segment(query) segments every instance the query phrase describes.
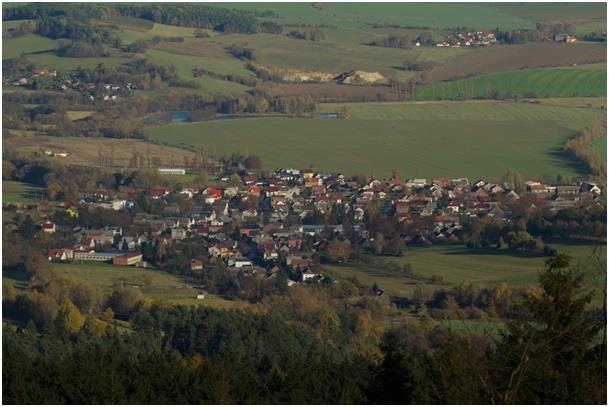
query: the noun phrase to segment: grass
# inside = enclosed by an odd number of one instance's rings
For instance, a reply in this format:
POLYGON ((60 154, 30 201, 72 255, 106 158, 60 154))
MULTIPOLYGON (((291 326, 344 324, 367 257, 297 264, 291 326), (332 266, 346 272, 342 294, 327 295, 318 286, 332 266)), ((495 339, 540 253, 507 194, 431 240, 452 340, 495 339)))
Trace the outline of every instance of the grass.
POLYGON ((537 99, 536 101, 542 104, 548 105, 568 107, 586 107, 598 109, 605 109, 607 105, 607 100, 606 95, 602 97, 585 97, 563 98, 545 98, 537 99))
POLYGON ((575 24, 577 29, 581 23, 598 24, 603 27, 602 21, 607 11, 606 6, 602 3, 564 3, 560 4, 552 3, 498 3, 491 6, 496 9, 522 18, 538 21, 545 20, 569 22, 575 24))
MULTIPOLYGON (((534 120, 551 121, 572 129, 577 130, 588 125, 597 117, 604 116, 604 112, 599 110, 574 107, 570 107, 521 102, 489 101, 466 101, 464 102, 422 102, 418 103, 398 102, 373 103, 321 104, 319 110, 325 112, 338 111, 343 105, 347 108, 352 119, 383 120, 432 120, 437 121, 489 120, 505 122, 530 121, 534 120)), ((577 102, 585 106, 584 97, 577 102)), ((570 99, 562 99, 568 104, 570 99)))
POLYGON ((474 97, 482 97, 491 91, 495 91, 502 95, 507 93, 525 95, 531 92, 538 97, 606 97, 606 64, 592 64, 574 67, 525 69, 489 74, 478 75, 472 78, 438 83, 434 85, 419 86, 416 90, 416 99, 438 99, 457 98, 460 92, 467 92, 474 97))
POLYGON ((100 58, 96 57, 88 58, 81 58, 59 57, 53 52, 44 52, 44 53, 28 55, 28 59, 35 65, 41 67, 46 67, 62 71, 75 69, 79 66, 91 69, 95 68, 97 65, 102 64, 108 67, 114 67, 129 62, 129 58, 119 57, 108 57, 100 58))
MULTIPOLYGON (((375 258, 381 261, 392 261, 400 265, 411 264, 415 278, 410 278, 398 273, 394 273, 359 264, 339 265, 327 265, 323 268, 340 279, 354 276, 363 284, 371 286, 376 283, 390 294, 400 296, 411 296, 417 283, 432 291, 443 287, 448 288, 458 285, 465 281, 483 286, 495 286, 504 282, 512 286, 523 286, 537 283, 538 274, 543 268, 546 257, 533 257, 514 255, 506 250, 473 251, 461 245, 455 246, 434 246, 427 248, 410 248, 404 257, 383 257, 375 258), (444 285, 427 283, 431 275, 443 275, 444 285)), ((579 265, 586 271, 588 287, 593 288, 603 281, 606 276, 594 271, 590 262, 595 246, 588 244, 579 244, 573 243, 550 244, 553 248, 568 252, 573 256, 574 264, 579 265)), ((606 246, 602 245, 601 259, 606 259, 606 246)))
POLYGON ((51 269, 56 272, 57 276, 71 279, 75 281, 86 281, 108 293, 112 292, 121 286, 121 280, 123 287, 136 286, 148 297, 155 300, 161 300, 176 304, 193 305, 202 305, 217 308, 235 308, 247 306, 245 302, 227 300, 215 295, 206 295, 204 300, 196 300, 196 295, 200 293, 200 289, 195 288, 197 282, 192 279, 174 275, 160 270, 129 267, 121 267, 108 264, 88 262, 81 263, 55 263, 51 265, 51 269))
POLYGON ((605 134, 605 135, 594 141, 591 147, 596 152, 602 157, 605 162, 607 161, 607 134, 605 134))
POLYGON ((334 26, 341 28, 356 28, 367 27, 375 23, 397 24, 404 26, 424 26, 438 28, 447 28, 461 26, 470 26, 489 29, 499 27, 503 29, 524 28, 534 28, 533 22, 520 17, 483 4, 429 3, 324 3, 317 9, 312 7, 310 3, 219 3, 218 7, 235 8, 261 12, 270 10, 276 13, 279 17, 269 19, 282 24, 322 24, 334 26))
POLYGON ((380 177, 389 176, 392 169, 399 169, 404 177, 457 176, 499 178, 511 168, 516 168, 526 176, 539 176, 549 174, 575 175, 578 171, 559 153, 566 139, 601 115, 603 111, 591 109, 576 109, 520 103, 498 102, 482 102, 474 103, 445 102, 421 104, 352 104, 353 118, 347 120, 291 118, 253 118, 194 123, 171 124, 150 129, 151 138, 172 145, 202 145, 214 148, 221 154, 229 154, 238 150, 259 155, 265 168, 313 166, 316 170, 343 172, 347 174, 373 174, 380 177))
POLYGON ((162 43, 162 49, 158 49, 147 50, 146 56, 152 60, 165 61, 169 62, 171 60, 179 69, 184 68, 180 76, 189 80, 196 80, 192 74, 192 68, 204 68, 217 74, 232 75, 243 77, 252 77, 253 73, 250 70, 246 69, 246 65, 243 61, 230 57, 226 53, 222 57, 214 56, 216 57, 193 55, 189 55, 188 52, 195 52, 200 49, 199 45, 204 45, 206 44, 193 41, 181 44, 162 43))
MULTIPOLYGON (((53 263, 49 266, 58 278, 65 278, 75 282, 86 282, 100 289, 105 293, 109 293, 121 287, 138 287, 145 296, 153 300, 162 300, 173 304, 194 305, 201 305, 216 308, 226 309, 231 308, 243 308, 248 306, 248 302, 227 300, 212 294, 206 294, 203 300, 196 299, 196 295, 202 293, 200 289, 195 288, 197 283, 192 279, 174 275, 160 270, 129 267, 114 266, 110 264, 93 262, 77 262, 73 263, 53 263)), ((27 278, 21 273, 3 271, 3 282, 9 282, 18 290, 25 290, 27 285, 27 278)))
POLYGON ((2 21, 2 27, 3 31, 14 29, 18 27, 22 24, 26 22, 33 21, 30 19, 22 19, 20 20, 8 20, 2 21))
POLYGON ((63 150, 68 153, 68 157, 52 157, 50 160, 72 165, 95 166, 99 164, 99 149, 105 157, 113 154, 113 161, 116 168, 125 168, 130 166, 133 155, 136 151, 146 156, 150 153, 151 160, 160 160, 160 166, 170 166, 172 161, 176 163, 183 163, 185 158, 192 159, 193 153, 185 150, 146 142, 141 140, 129 139, 118 139, 87 137, 62 137, 40 136, 30 136, 26 137, 17 137, 4 140, 5 145, 22 155, 44 154, 44 150, 63 150))
POLYGON ((55 49, 57 45, 57 41, 44 37, 33 34, 28 34, 11 38, 2 37, 2 45, 3 49, 2 54, 2 59, 8 59, 17 57, 22 54, 30 54, 32 53, 46 51, 55 49))
POLYGON ((155 36, 166 37, 182 37, 186 39, 194 38, 195 27, 182 27, 153 23, 145 20, 121 17, 120 19, 112 18, 109 22, 118 26, 120 30, 117 33, 118 37, 126 44, 139 40, 145 40, 150 39, 155 36))
POLYGON ((172 64, 176 66, 179 78, 196 83, 202 87, 198 91, 213 94, 240 94, 249 88, 238 83, 215 79, 205 75, 195 78, 192 73, 193 68, 203 68, 220 73, 232 73, 236 75, 249 76, 243 65, 240 65, 238 60, 226 60, 177 54, 170 52, 153 49, 146 50, 146 58, 154 63, 165 65, 172 64))
MULTIPOLYGON (((378 71, 386 75, 394 75, 401 72, 398 68, 408 56, 414 57, 418 56, 420 60, 432 60, 439 61, 460 54, 470 52, 466 49, 450 48, 425 48, 421 50, 407 50, 391 48, 370 46, 345 40, 334 41, 326 40, 317 42, 294 39, 284 36, 265 34, 245 35, 237 34, 221 35, 205 40, 211 44, 221 48, 234 44, 251 47, 255 50, 256 62, 263 65, 281 68, 288 68, 311 71, 319 71, 337 73, 352 70, 378 71)), ((375 36, 371 35, 368 40, 372 40, 375 36)))
POLYGON ((124 16, 112 16, 108 21, 113 24, 130 29, 142 31, 147 31, 153 28, 154 23, 148 20, 146 20, 124 16))
POLYGON ((39 199, 44 190, 40 187, 22 182, 3 180, 2 183, 2 199, 3 203, 11 202, 12 203, 27 203, 39 199))
POLYGON ((93 111, 66 111, 68 118, 72 121, 80 120, 90 116, 96 112, 93 111))

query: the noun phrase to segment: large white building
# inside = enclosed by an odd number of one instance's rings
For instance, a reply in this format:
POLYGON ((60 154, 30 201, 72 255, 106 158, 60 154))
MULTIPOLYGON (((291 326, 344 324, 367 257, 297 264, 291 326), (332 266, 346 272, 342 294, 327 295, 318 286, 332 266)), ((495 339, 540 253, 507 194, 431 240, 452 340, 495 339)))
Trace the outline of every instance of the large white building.
POLYGON ((186 170, 182 168, 158 168, 158 172, 161 174, 166 175, 184 175, 186 174, 186 170))

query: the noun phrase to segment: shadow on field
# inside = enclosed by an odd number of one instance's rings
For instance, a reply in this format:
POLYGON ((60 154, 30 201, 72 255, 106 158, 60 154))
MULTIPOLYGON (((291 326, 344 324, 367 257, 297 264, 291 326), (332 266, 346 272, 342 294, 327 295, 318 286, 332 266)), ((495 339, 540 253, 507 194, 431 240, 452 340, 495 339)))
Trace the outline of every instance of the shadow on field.
POLYGON ((473 249, 464 248, 460 249, 456 249, 442 253, 446 255, 477 255, 500 256, 507 256, 523 258, 542 258, 547 256, 542 253, 522 253, 514 252, 504 249, 495 249, 491 248, 485 249, 482 248, 478 249, 473 249))

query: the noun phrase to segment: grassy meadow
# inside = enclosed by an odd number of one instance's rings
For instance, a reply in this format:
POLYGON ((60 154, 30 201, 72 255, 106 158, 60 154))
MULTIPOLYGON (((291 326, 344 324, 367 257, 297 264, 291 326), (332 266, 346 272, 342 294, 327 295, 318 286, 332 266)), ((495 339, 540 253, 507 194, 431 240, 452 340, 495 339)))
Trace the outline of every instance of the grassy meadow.
POLYGON ((22 182, 7 180, 2 180, 2 199, 3 203, 25 203, 39 199, 44 192, 40 187, 22 182))
POLYGON ((17 57, 22 54, 27 54, 53 50, 57 47, 57 41, 55 40, 44 37, 34 34, 28 34, 12 38, 7 38, 3 37, 2 42, 2 59, 8 59, 17 57))
POLYGON ((607 134, 605 134, 605 135, 596 140, 592 144, 592 149, 602 157, 605 162, 607 161, 607 134))
POLYGON ((238 94, 243 92, 249 88, 236 82, 220 80, 204 75, 195 78, 192 72, 194 68, 203 68, 221 74, 230 74, 238 76, 247 77, 251 76, 251 72, 245 69, 245 63, 236 59, 222 58, 214 58, 179 54, 179 47, 177 50, 172 52, 153 49, 147 50, 146 55, 147 59, 156 64, 167 65, 171 64, 175 65, 180 79, 190 81, 197 84, 201 87, 200 91, 211 94, 217 93, 224 94, 238 94))
MULTIPOLYGON (((537 284, 538 273, 543 270, 546 257, 534 257, 515 255, 506 250, 472 250, 460 245, 454 246, 434 246, 426 248, 409 248, 404 257, 376 257, 382 261, 392 261, 401 266, 409 263, 412 267, 413 277, 408 277, 400 273, 395 273, 360 264, 332 265, 325 265, 324 269, 337 278, 347 278, 354 276, 362 283, 370 286, 376 283, 390 294, 398 296, 411 296, 417 284, 431 291, 455 286, 465 281, 483 286, 495 286, 501 283, 506 283, 511 286, 522 286, 530 284, 537 284), (433 275, 441 275, 444 279, 444 284, 431 284, 427 282, 433 275)), ((588 288, 596 288, 607 276, 594 269, 593 257, 596 246, 583 242, 549 244, 555 249, 567 252, 573 256, 574 264, 580 266, 586 274, 588 288)), ((606 248, 604 244, 598 247, 606 269, 606 248)))
POLYGON ((482 97, 493 91, 503 95, 507 93, 524 95, 531 93, 538 97, 606 97, 606 64, 590 64, 570 67, 526 69, 479 75, 466 79, 435 83, 437 84, 419 86, 416 90, 416 99, 442 99, 457 98, 464 92, 473 97, 482 97))
MULTIPOLYGON (((219 154, 229 154, 236 151, 259 154, 265 168, 313 166, 317 170, 343 172, 347 174, 373 174, 380 177, 389 176, 392 169, 398 169, 406 177, 458 176, 499 178, 511 168, 516 168, 526 176, 539 176, 546 174, 574 175, 578 171, 559 153, 567 139, 605 112, 595 109, 579 109, 510 102, 436 102, 432 103, 372 104, 354 104, 348 106, 353 116, 348 120, 303 118, 248 118, 195 123, 180 123, 151 128, 150 135, 153 140, 177 146, 202 145, 215 149, 219 154)), ((322 105, 322 111, 333 111, 336 105, 322 105)))
POLYGON ((364 45, 379 36, 371 34, 366 41, 355 42, 347 36, 334 37, 334 42, 331 38, 320 41, 307 41, 295 39, 285 36, 266 34, 245 35, 241 34, 228 34, 206 39, 205 41, 219 48, 223 48, 232 44, 251 47, 255 50, 257 63, 267 66, 282 68, 288 68, 309 71, 318 71, 338 73, 355 69, 369 71, 377 71, 387 75, 394 75, 401 72, 399 68, 407 57, 415 57, 422 61, 439 61, 470 51, 464 48, 438 48, 432 47, 421 49, 409 50, 364 45))
MULTIPOLYGON (((109 264, 92 262, 77 262, 73 263, 53 263, 49 266, 58 278, 64 278, 76 282, 86 282, 98 288, 108 294, 121 287, 138 287, 146 297, 152 300, 162 300, 173 304, 196 305, 202 305, 217 308, 241 308, 247 306, 247 302, 227 300, 212 294, 207 295, 201 300, 195 298, 202 291, 196 288, 197 282, 192 279, 174 275, 160 270, 115 266, 109 264)), ((10 282, 17 290, 25 290, 27 283, 25 276, 14 273, 3 273, 3 281, 10 282)))
POLYGON ((344 28, 354 28, 367 27, 380 22, 405 26, 412 26, 436 28, 449 28, 459 26, 473 26, 489 29, 499 27, 504 29, 519 28, 534 28, 534 22, 511 13, 505 12, 494 6, 485 4, 427 3, 332 3, 320 4, 315 7, 309 3, 215 3, 219 7, 235 8, 259 12, 272 11, 278 16, 268 20, 283 24, 322 24, 344 28))

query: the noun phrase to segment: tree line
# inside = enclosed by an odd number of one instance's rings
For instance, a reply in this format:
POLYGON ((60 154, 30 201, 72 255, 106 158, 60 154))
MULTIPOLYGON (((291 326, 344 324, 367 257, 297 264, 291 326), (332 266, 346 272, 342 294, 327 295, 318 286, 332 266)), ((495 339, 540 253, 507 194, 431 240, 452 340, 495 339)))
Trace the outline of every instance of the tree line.
POLYGON ((374 40, 367 45, 376 46, 394 48, 407 49, 412 47, 412 37, 406 33, 402 35, 391 35, 374 40))
POLYGON ((591 126, 583 129, 578 135, 567 142, 564 147, 564 151, 571 157, 582 164, 587 171, 604 180, 607 174, 606 164, 599 155, 591 149, 591 145, 598 139, 606 135, 607 131, 607 125, 606 121, 595 121, 591 126))
POLYGON ((244 33, 255 33, 259 32, 280 33, 282 28, 275 22, 259 21, 253 13, 245 11, 214 7, 201 4, 183 3, 177 4, 161 4, 140 5, 118 4, 111 7, 120 15, 142 19, 164 24, 179 26, 205 28, 223 32, 244 33))

